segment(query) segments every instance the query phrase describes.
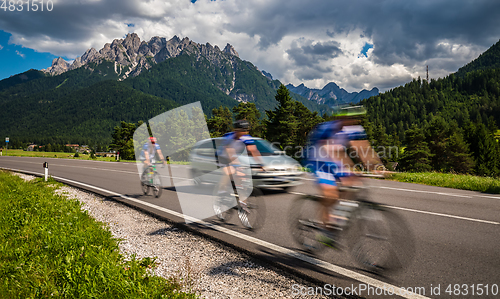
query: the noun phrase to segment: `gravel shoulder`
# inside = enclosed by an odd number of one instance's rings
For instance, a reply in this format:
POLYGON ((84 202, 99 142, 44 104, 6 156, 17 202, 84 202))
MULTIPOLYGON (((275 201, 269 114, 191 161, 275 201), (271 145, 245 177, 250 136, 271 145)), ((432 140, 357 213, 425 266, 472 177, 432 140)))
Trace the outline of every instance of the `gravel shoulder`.
MULTIPOLYGON (((64 186, 55 191, 59 194, 79 200, 82 204, 82 209, 86 211, 97 220, 105 223, 115 238, 121 239, 120 250, 125 257, 137 256, 137 258, 156 257, 157 268, 153 269, 155 274, 166 278, 177 277, 187 289, 195 292, 204 298, 300 298, 293 292, 299 287, 311 287, 311 283, 295 277, 275 267, 262 263, 247 255, 214 241, 178 228, 172 225, 117 202, 68 186, 64 186)), ((22 174, 15 174, 29 181, 35 177, 22 174)), ((308 296, 308 298, 322 298, 315 296, 308 296)))

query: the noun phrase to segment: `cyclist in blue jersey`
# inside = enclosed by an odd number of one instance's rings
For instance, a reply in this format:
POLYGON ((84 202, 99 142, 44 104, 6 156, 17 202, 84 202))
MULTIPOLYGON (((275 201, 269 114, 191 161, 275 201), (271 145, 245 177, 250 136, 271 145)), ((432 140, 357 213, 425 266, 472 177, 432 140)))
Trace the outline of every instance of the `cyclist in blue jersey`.
POLYGON ((154 158, 157 153, 158 157, 163 161, 164 165, 166 162, 163 155, 162 154, 160 147, 157 143, 157 139, 154 137, 150 137, 148 141, 143 145, 142 150, 140 157, 140 160, 142 160, 144 164, 144 169, 145 169, 153 163, 154 163, 154 158))
MULTIPOLYGON (((354 186, 361 183, 354 174, 354 163, 346 152, 351 146, 351 141, 357 140, 366 139, 366 134, 363 127, 359 125, 358 116, 365 113, 347 113, 337 116, 337 120, 325 122, 318 125, 309 133, 308 144, 306 153, 307 157, 306 165, 316 177, 322 196, 320 212, 320 216, 323 223, 327 228, 337 225, 337 220, 330 213, 331 209, 337 202, 340 196, 337 182, 341 182, 342 186, 354 186)), ((365 147, 370 147, 367 141, 362 145, 365 147)), ((360 157, 362 161, 364 157, 360 157)))
POLYGON ((231 176, 236 174, 235 166, 241 166, 238 156, 246 149, 249 155, 251 155, 257 163, 262 164, 261 156, 253 139, 249 134, 250 123, 245 120, 239 120, 234 123, 234 132, 226 133, 223 137, 223 141, 218 150, 218 159, 219 165, 223 170, 223 174, 219 183, 219 188, 220 192, 225 192, 227 184, 231 181, 231 176))

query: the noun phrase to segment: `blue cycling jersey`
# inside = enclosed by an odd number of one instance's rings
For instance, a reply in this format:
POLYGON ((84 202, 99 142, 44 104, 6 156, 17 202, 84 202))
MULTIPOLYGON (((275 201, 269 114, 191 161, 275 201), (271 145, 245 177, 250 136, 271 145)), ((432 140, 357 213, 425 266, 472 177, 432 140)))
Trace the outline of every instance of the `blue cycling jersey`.
POLYGON ((140 156, 140 160, 143 161, 145 160, 145 152, 148 152, 150 159, 155 156, 156 151, 159 150, 160 150, 160 146, 156 143, 153 145, 152 143, 148 142, 147 142, 143 145, 142 150, 140 156))
POLYGON ((342 126, 341 121, 328 121, 317 125, 311 132, 309 135, 306 150, 306 159, 309 163, 310 160, 321 161, 329 161, 330 159, 326 153, 321 151, 321 148, 327 140, 330 144, 335 144, 347 147, 350 140, 366 139, 366 132, 362 126, 342 126))
POLYGON ((217 150, 217 155, 219 159, 222 164, 228 164, 230 160, 234 159, 234 157, 227 157, 226 147, 232 147, 235 151, 238 154, 242 153, 246 146, 252 145, 256 144, 254 140, 251 136, 247 134, 242 136, 238 139, 236 139, 236 132, 230 132, 223 135, 223 140, 221 144, 217 150))
MULTIPOLYGON (((248 146, 249 145, 255 144, 255 142, 252 137, 248 134, 242 136, 238 139, 241 141, 246 145, 248 146)), ((230 141, 225 145, 230 144, 230 142, 236 140, 236 133, 234 132, 231 132, 224 134, 222 138, 226 141, 230 141)))
POLYGON ((366 133, 362 126, 342 126, 341 121, 329 121, 317 125, 309 135, 307 148, 306 149, 306 155, 305 166, 309 168, 315 175, 319 184, 323 184, 336 185, 336 180, 340 177, 349 176, 351 172, 347 170, 341 165, 335 161, 332 161, 324 146, 326 142, 347 147, 350 140, 366 139, 366 133))

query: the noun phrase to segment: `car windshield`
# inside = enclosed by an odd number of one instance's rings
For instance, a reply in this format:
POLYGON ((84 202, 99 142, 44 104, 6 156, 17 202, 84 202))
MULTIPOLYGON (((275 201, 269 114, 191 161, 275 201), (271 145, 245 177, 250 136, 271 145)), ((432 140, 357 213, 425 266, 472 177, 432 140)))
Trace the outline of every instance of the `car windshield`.
MULTIPOLYGON (((255 144, 257 148, 262 156, 278 155, 282 154, 280 150, 269 142, 265 140, 261 139, 254 139, 255 144)), ((221 147, 223 143, 222 139, 216 138, 218 139, 207 140, 209 141, 204 142, 198 146, 198 154, 203 155, 209 155, 213 156, 214 152, 213 150, 221 147), (213 141, 215 141, 215 148, 213 142, 213 141), (212 149, 212 151, 209 150, 212 149)))
POLYGON ((267 141, 266 140, 258 139, 254 139, 256 145, 258 150, 262 156, 277 155, 279 155, 281 151, 276 147, 267 141))

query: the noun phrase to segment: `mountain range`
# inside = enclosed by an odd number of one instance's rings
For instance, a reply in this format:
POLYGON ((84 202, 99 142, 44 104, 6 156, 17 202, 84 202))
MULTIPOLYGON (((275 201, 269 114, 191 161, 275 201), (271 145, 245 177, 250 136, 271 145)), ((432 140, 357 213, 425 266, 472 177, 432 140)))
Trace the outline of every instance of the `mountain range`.
POLYGON ((175 36, 169 40, 158 36, 154 37, 148 42, 140 40, 139 36, 135 32, 127 35, 125 39, 115 39, 112 43, 108 43, 99 51, 93 48, 88 49, 81 57, 78 57, 70 64, 60 57, 53 60, 52 66, 41 71, 54 75, 58 75, 64 72, 84 66, 90 63, 95 63, 99 64, 103 61, 112 61, 115 65, 115 71, 121 80, 125 79, 130 76, 138 76, 142 71, 150 69, 154 65, 160 63, 168 59, 187 53, 196 55, 198 60, 202 56, 219 66, 227 62, 234 62, 233 56, 240 57, 234 48, 229 44, 221 51, 218 46, 213 47, 208 43, 204 45, 193 42, 186 37, 182 40, 175 36))
POLYGON ((353 103, 359 103, 361 100, 366 99, 379 94, 379 90, 375 87, 369 91, 365 89, 359 92, 354 92, 350 93, 333 82, 330 82, 321 89, 311 89, 306 87, 303 83, 296 87, 291 84, 285 85, 289 90, 319 104, 325 104, 330 107, 334 107, 338 105, 353 103))
MULTIPOLYGON (((179 105, 200 101, 205 112, 210 118, 212 109, 222 106, 233 107, 240 102, 253 102, 261 112, 272 109, 277 105, 274 97, 281 82, 272 79, 270 74, 262 72, 250 62, 240 59, 235 49, 228 43, 223 49, 209 44, 199 44, 186 38, 180 39, 175 36, 169 40, 156 36, 148 41, 141 41, 136 34, 128 34, 125 38, 115 40, 98 51, 92 48, 70 63, 61 58, 55 59, 50 67, 44 70, 31 70, 0 81, 0 135, 10 136, 12 141, 45 143, 50 142, 71 142, 84 143, 97 142, 108 143, 114 126, 122 121, 133 122, 145 120, 179 105)), ((310 110, 321 114, 331 111, 330 107, 309 100, 292 92, 293 98, 301 102, 310 110)))

